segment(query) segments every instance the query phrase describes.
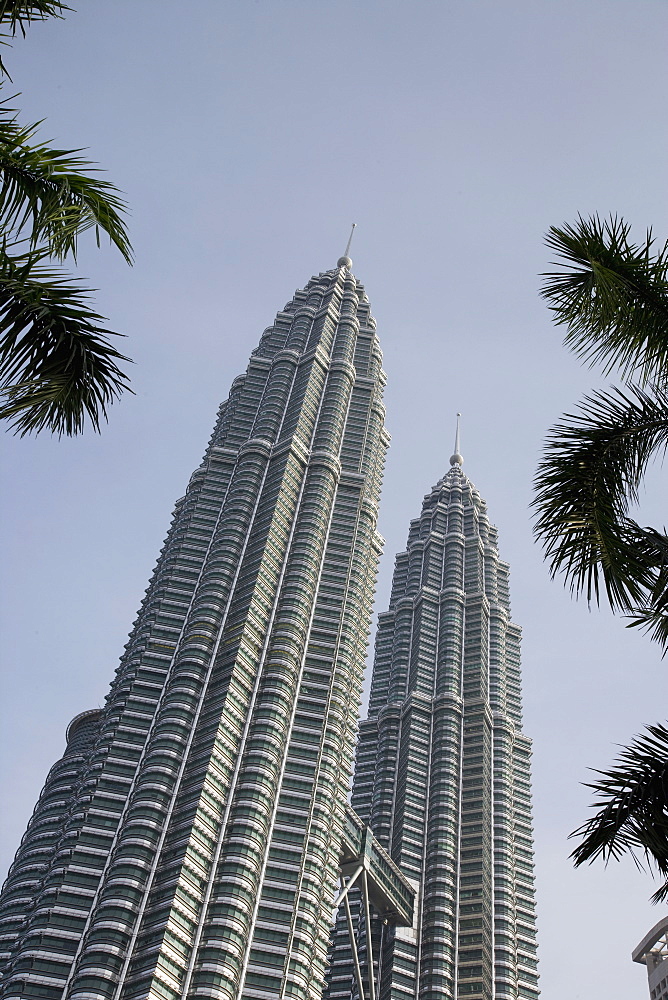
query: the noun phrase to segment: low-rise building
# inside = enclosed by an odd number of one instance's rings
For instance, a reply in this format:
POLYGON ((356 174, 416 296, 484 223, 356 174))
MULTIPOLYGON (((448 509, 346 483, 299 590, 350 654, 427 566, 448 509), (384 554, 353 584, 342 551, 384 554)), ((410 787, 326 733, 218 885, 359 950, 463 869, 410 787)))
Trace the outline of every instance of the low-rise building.
POLYGON ((632 956, 633 961, 646 966, 648 975, 649 995, 652 1000, 668 1000, 668 914, 666 914, 653 927, 633 951, 632 956))

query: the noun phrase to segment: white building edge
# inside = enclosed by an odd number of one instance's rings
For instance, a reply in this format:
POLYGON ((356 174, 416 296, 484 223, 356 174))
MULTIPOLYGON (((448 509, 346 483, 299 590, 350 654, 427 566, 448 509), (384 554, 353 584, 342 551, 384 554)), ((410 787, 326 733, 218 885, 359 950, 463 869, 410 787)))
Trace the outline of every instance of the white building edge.
POLYGON ((647 968, 649 991, 651 1000, 668 1000, 668 914, 665 914, 645 936, 632 953, 632 960, 639 964, 644 964, 647 968))

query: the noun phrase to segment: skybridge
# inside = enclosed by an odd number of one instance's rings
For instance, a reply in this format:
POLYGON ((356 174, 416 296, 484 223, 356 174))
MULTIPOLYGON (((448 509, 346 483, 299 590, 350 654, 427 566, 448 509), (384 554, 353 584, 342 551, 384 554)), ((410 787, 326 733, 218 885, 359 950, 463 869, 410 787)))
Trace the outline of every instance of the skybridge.
POLYGON ((357 949, 357 939, 349 899, 349 891, 354 888, 360 891, 361 901, 360 918, 364 920, 365 937, 367 942, 372 941, 371 924, 371 907, 384 923, 396 926, 412 926, 415 897, 415 890, 370 830, 348 803, 346 810, 340 862, 341 886, 335 902, 337 909, 342 903, 345 911, 359 997, 369 996, 369 1000, 375 1000, 376 989, 372 972, 373 962, 367 961, 368 977, 368 992, 363 989, 363 977, 357 949))

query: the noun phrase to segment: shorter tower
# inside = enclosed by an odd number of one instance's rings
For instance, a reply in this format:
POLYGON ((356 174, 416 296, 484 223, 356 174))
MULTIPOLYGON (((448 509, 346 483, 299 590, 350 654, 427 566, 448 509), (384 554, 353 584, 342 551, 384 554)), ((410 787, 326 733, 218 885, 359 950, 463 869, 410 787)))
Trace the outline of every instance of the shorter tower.
POLYGON ((389 610, 379 618, 368 720, 361 723, 351 804, 417 891, 413 927, 389 927, 379 919, 364 921, 362 899, 358 900, 354 948, 343 915, 339 913, 333 939, 328 984, 330 1000, 346 1000, 359 994, 359 980, 369 997, 441 1000, 533 998, 538 997, 530 797, 530 741, 522 732, 520 681, 520 628, 510 620, 509 566, 498 557, 497 530, 489 522, 485 502, 463 471, 458 436, 450 470, 425 498, 420 517, 411 523, 406 551, 397 555, 389 610), (372 938, 373 973, 370 977, 367 943, 372 938), (361 974, 354 976, 357 953, 361 974))

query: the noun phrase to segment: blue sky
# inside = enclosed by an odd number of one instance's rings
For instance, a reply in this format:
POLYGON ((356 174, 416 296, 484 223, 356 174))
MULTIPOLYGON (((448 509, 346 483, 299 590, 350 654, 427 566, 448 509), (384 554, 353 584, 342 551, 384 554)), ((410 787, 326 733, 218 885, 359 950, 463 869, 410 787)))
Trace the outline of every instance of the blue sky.
MULTIPOLYGON (((3 677, 3 871, 12 856, 49 766, 63 750, 65 725, 77 712, 101 703, 166 531, 170 512, 203 452, 219 403, 273 315, 312 274, 335 265, 355 220, 354 271, 367 287, 385 354, 390 448, 381 518, 386 543, 377 607, 386 604, 393 561, 425 493, 448 466, 456 411, 461 411, 465 470, 487 499, 511 573, 514 618, 523 626, 526 730, 535 740, 535 814, 543 1000, 644 997, 644 970, 630 963, 631 950, 661 913, 647 903, 654 882, 629 864, 572 871, 566 835, 587 816, 587 767, 604 767, 642 725, 665 718, 666 676, 659 649, 607 614, 574 602, 549 576, 530 534, 531 481, 545 431, 590 388, 605 383, 566 352, 538 295, 539 273, 550 267, 542 236, 548 227, 591 212, 623 214, 641 236, 650 224, 661 239, 668 237, 665 191, 668 7, 660 0, 507 1, 199 0, 186 6, 168 0, 90 0, 63 21, 37 25, 6 54, 25 121, 46 118, 41 134, 64 148, 84 147, 128 197, 137 263, 131 270, 109 248, 83 244, 78 269, 98 291, 95 300, 131 357, 134 395, 115 405, 103 433, 74 440, 3 438, 4 506, 3 677)), ((667 476, 657 468, 649 478, 640 520, 663 525, 667 476)))

